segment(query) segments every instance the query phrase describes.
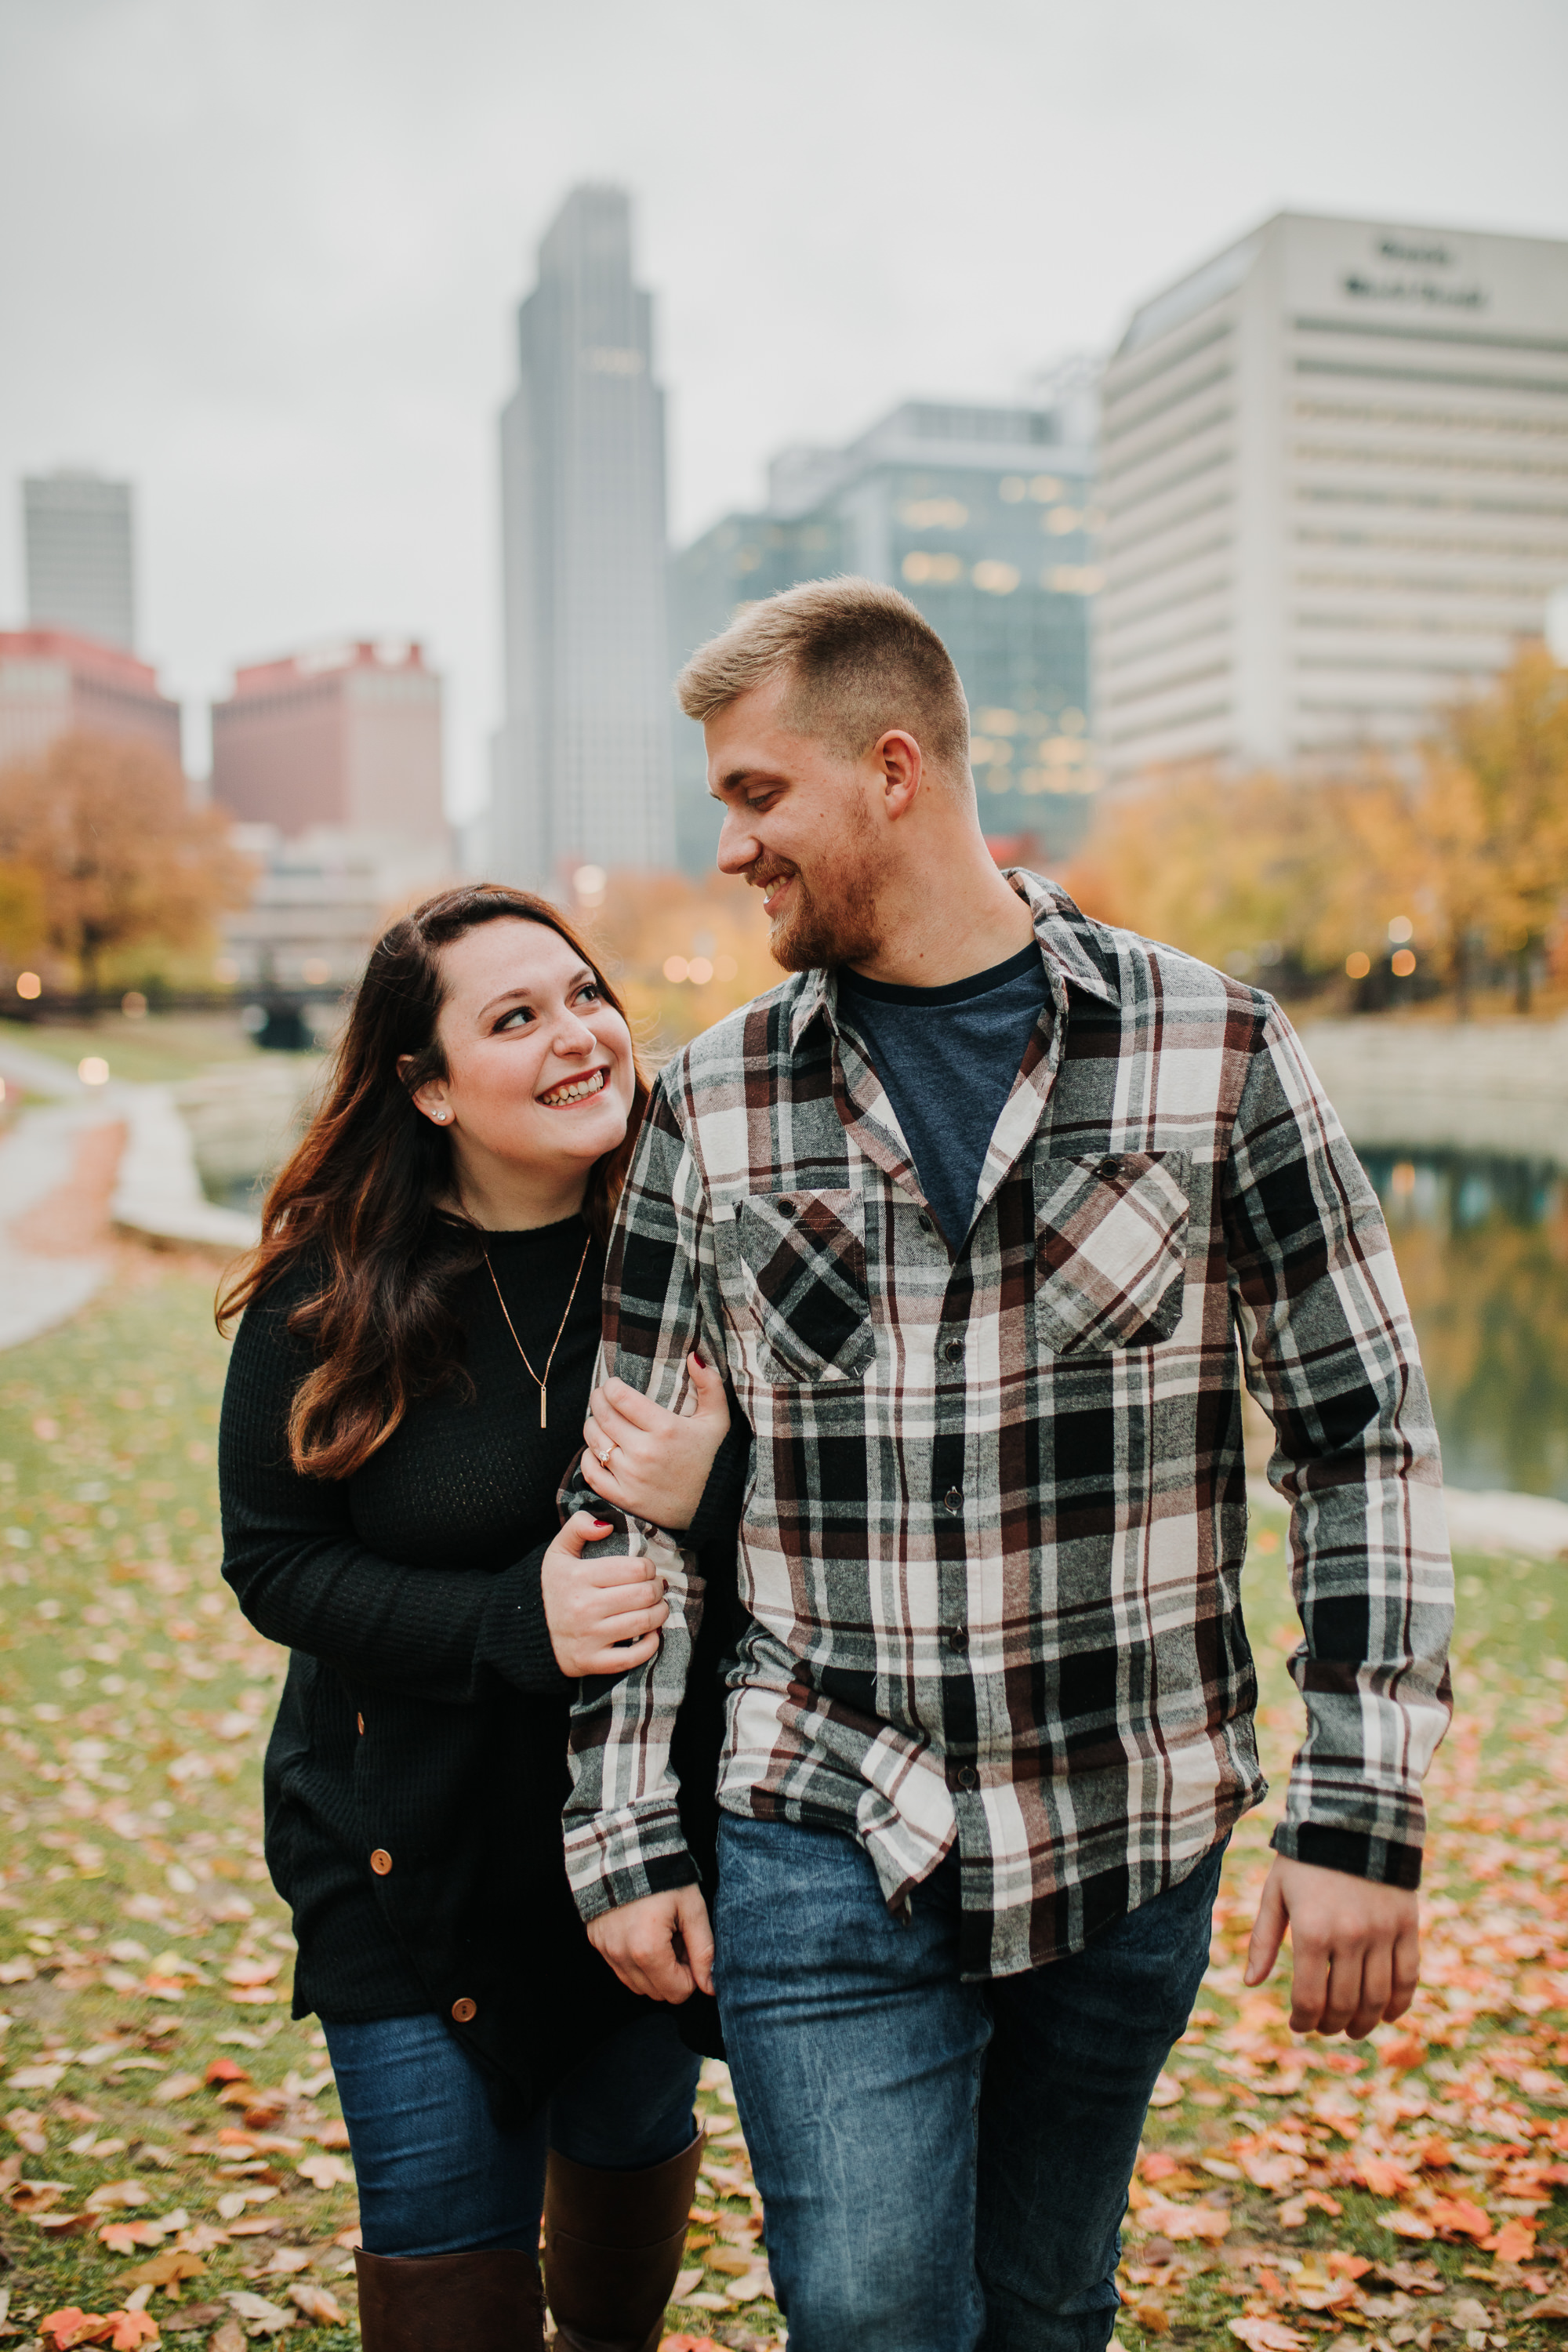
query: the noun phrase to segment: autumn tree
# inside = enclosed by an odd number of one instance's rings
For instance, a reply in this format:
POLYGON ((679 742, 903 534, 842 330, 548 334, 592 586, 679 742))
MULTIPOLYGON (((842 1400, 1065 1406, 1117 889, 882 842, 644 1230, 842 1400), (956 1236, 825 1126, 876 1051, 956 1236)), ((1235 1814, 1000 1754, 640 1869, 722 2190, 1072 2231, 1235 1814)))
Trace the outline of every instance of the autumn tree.
POLYGON ((179 769, 154 750, 136 743, 79 734, 59 738, 37 758, 0 771, 0 869, 19 906, 31 906, 40 947, 75 966, 81 986, 96 993, 105 958, 126 949, 155 943, 175 949, 197 947, 209 938, 220 911, 247 904, 254 887, 255 864, 232 848, 227 820, 215 808, 192 808, 179 769))

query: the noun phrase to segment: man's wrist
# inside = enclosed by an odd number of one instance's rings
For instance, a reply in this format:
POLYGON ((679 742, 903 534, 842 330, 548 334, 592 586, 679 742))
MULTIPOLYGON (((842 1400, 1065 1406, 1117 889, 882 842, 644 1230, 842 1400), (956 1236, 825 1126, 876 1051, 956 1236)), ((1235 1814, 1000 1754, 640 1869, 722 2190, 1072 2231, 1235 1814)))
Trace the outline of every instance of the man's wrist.
POLYGON ((1281 1857, 1414 1893, 1420 1885, 1423 1863, 1423 1847, 1364 1831, 1310 1821, 1278 1824, 1269 1843, 1281 1857))

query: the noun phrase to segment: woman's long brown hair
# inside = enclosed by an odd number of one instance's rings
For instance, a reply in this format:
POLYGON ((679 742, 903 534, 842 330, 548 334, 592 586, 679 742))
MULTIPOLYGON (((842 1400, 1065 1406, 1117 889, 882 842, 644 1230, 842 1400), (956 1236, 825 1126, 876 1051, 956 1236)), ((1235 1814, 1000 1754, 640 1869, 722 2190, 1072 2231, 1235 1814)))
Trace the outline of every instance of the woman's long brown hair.
MULTIPOLYGON (((219 1295, 219 1328, 305 1260, 321 1282, 289 1314, 289 1328, 315 1359, 294 1397, 288 1434, 292 1462, 301 1474, 334 1481, 351 1475, 394 1433, 413 1402, 465 1375, 462 1330, 449 1301, 456 1280, 479 1263, 479 1244, 438 1204, 454 1197, 451 1138, 420 1113, 411 1097, 427 1081, 447 1076, 437 1026, 446 991, 440 951, 479 924, 511 918, 551 928, 592 967, 605 1000, 626 1017, 618 995, 566 918, 547 901, 518 889, 488 884, 458 887, 432 898, 389 929, 374 947, 350 1011, 321 1105, 265 1198, 260 1244, 219 1295)), ((634 1046, 634 1095, 624 1143, 592 1166, 582 1210, 592 1233, 605 1242, 648 1098, 648 1082, 634 1046)))

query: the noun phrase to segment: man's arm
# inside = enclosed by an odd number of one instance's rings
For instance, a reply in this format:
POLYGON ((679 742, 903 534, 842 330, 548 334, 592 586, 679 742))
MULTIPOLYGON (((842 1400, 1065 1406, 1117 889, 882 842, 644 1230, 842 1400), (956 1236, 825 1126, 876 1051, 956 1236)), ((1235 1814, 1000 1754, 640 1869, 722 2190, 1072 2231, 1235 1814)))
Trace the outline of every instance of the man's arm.
POLYGON ((1276 1426, 1269 1481, 1291 1504, 1291 1579, 1305 1637, 1290 1663, 1309 1718, 1273 1843, 1277 1853, 1248 1957, 1248 1982, 1268 1975, 1289 1922, 1294 1952, 1292 2022, 1296 2030, 1364 2032, 1407 2008, 1417 1979, 1417 1888, 1426 1822, 1419 1786, 1452 1711, 1446 1654, 1452 1620, 1452 1585, 1436 1438, 1405 1303, 1377 1199, 1283 1015, 1269 1009, 1236 1121, 1223 1200, 1229 1263, 1247 1381, 1276 1426))
MULTIPOLYGON (((565 1854, 572 1890, 595 1945, 631 1988, 664 2000, 683 2000, 696 1983, 710 1990, 706 1910, 681 1827, 669 1744, 702 1612, 703 1588, 694 1559, 668 1534, 601 1502, 580 1479, 563 1491, 563 1509, 590 1509, 617 1524, 605 1551, 648 1555, 662 1576, 670 1612, 658 1651, 648 1663, 613 1679, 584 1684, 573 1715, 569 1753, 574 1786, 564 1811, 565 1854)), ((709 1362, 723 1362, 702 1328, 702 1267, 708 1226, 701 1180, 663 1078, 655 1088, 622 1201, 608 1257, 599 1383, 615 1374, 666 1407, 679 1405, 689 1377, 686 1357, 700 1342, 709 1362)), ((715 1310, 709 1318, 714 1336, 721 1328, 715 1310)))

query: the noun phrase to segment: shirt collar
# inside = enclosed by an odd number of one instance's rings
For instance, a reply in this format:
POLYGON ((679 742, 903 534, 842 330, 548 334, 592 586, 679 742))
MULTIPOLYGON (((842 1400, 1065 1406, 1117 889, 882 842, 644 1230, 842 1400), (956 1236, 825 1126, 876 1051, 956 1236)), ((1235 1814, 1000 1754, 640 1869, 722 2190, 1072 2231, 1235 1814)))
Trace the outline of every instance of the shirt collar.
MULTIPOLYGON (((1023 867, 1003 869, 1005 877, 1031 908, 1037 941, 1047 968, 1054 969, 1065 982, 1115 1007, 1121 1002, 1114 958, 1100 940, 1099 929, 1057 884, 1023 867)), ((790 1025, 790 1047, 795 1051, 813 1022, 821 1014, 837 1029, 837 982, 834 972, 816 968, 801 976, 790 1025)))

